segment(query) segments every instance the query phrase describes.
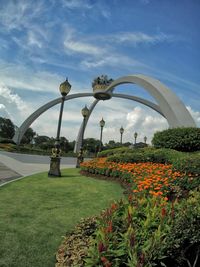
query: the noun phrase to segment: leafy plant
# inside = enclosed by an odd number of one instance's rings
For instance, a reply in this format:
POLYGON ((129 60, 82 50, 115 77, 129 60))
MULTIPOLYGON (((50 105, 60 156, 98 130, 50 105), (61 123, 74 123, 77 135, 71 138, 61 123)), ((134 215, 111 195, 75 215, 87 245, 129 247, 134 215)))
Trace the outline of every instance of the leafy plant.
POLYGON ((152 197, 147 199, 143 196, 135 198, 129 198, 129 202, 123 201, 113 203, 112 206, 104 211, 99 218, 97 224, 98 225, 91 242, 92 242, 87 255, 84 266, 89 267, 102 266, 116 266, 114 267, 127 266, 131 267, 140 266, 144 267, 157 266, 173 266, 182 267, 191 266, 196 267, 199 263, 198 254, 200 250, 200 214, 200 196, 198 191, 195 191, 189 198, 180 202, 176 201, 172 203, 166 201, 161 198, 152 197))
POLYGON ((192 174, 196 176, 200 176, 200 158, 199 154, 196 154, 190 155, 189 154, 181 158, 181 160, 177 159, 173 161, 173 169, 176 170, 181 171, 183 173, 188 174, 192 174))
POLYGON ((152 144, 157 148, 169 148, 174 149, 180 151, 184 151, 189 152, 196 151, 200 150, 200 128, 196 128, 190 127, 187 128, 185 127, 181 128, 174 128, 155 133, 154 136, 152 140, 152 144))
POLYGON ((199 259, 200 251, 200 195, 198 190, 191 193, 188 199, 184 199, 176 206, 175 211, 175 217, 172 223, 172 230, 169 235, 167 235, 166 239, 166 243, 163 249, 163 254, 167 255, 164 261, 167 266, 185 266, 192 267, 199 266, 200 262, 200 257, 199 259))

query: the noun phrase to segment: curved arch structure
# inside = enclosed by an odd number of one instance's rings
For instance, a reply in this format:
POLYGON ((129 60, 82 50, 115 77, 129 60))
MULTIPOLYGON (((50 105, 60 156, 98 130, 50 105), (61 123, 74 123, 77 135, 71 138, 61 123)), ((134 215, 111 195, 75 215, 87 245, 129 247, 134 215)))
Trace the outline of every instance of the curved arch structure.
MULTIPOLYGON (((122 94, 111 94, 111 97, 115 97, 120 98, 127 99, 141 103, 151 108, 159 113, 164 117, 165 117, 158 105, 154 104, 154 103, 139 97, 122 94)), ((74 150, 75 153, 79 151, 81 147, 82 143, 81 145, 82 140, 81 139, 83 130, 84 132, 83 126, 83 122, 80 127, 78 135, 76 141, 75 145, 74 150)), ((92 104, 89 109, 89 116, 86 118, 85 123, 85 129, 87 124, 87 123, 92 112, 94 108, 98 102, 100 100, 95 100, 92 104)))
MULTIPOLYGON (((18 129, 15 134, 13 138, 12 137, 13 141, 17 144, 20 144, 22 138, 24 134, 31 124, 43 113, 47 110, 59 103, 61 102, 62 98, 58 98, 56 99, 51 101, 42 106, 29 116, 22 124, 18 129)), ((93 94, 91 93, 80 93, 78 94, 73 94, 65 97, 65 101, 76 98, 83 97, 93 96, 93 94)))
MULTIPOLYGON (((26 131, 35 120, 43 113, 47 110, 61 102, 62 98, 58 98, 56 99, 51 101, 42 106, 29 116, 22 124, 17 130, 13 138, 13 140, 16 144, 20 144, 21 140, 23 136, 26 131)), ((129 99, 139 102, 150 107, 162 115, 163 115, 159 107, 155 104, 151 102, 144 99, 138 97, 125 95, 119 94, 112 94, 112 96, 129 99)), ((65 97, 65 101, 81 97, 84 97, 93 96, 93 93, 84 93, 80 94, 73 94, 65 97)), ((83 128, 83 125, 81 124, 77 140, 79 145, 78 146, 76 142, 75 149, 77 151, 79 151, 80 145, 80 139, 83 128)), ((86 124, 84 125, 87 125, 88 119, 94 108, 99 101, 100 100, 95 100, 92 104, 89 109, 90 110, 88 118, 86 120, 86 124)))
MULTIPOLYGON (((129 96, 121 94, 112 94, 112 96, 133 100, 141 103, 146 105, 155 110, 167 119, 168 123, 171 128, 178 127, 196 127, 195 123, 193 119, 188 111, 184 105, 176 95, 172 91, 157 80, 147 76, 139 74, 140 75, 133 75, 125 76, 113 81, 107 88, 105 92, 113 92, 116 86, 127 83, 130 83, 139 85, 145 89, 153 96, 157 103, 157 105, 151 102, 144 99, 133 96, 129 96)), ((18 130, 15 134, 12 140, 16 143, 19 144, 24 134, 28 128, 33 122, 36 119, 44 112, 53 106, 61 102, 61 98, 58 98, 49 102, 41 107, 28 117, 22 124, 18 130)), ((70 95, 65 97, 65 101, 76 98, 83 97, 93 96, 93 93, 82 93, 80 94, 76 94, 70 95)), ((90 115, 98 101, 96 99, 90 107, 90 115)), ((79 131, 78 140, 79 140, 81 135, 80 134, 83 129, 83 125, 79 131)), ((79 146, 77 142, 76 152, 79 146)))
POLYGON ((133 75, 125 76, 115 80, 108 86, 106 91, 110 91, 115 89, 115 87, 122 84, 129 83, 140 85, 142 87, 153 96, 159 106, 161 110, 168 122, 171 128, 180 127, 188 127, 186 126, 197 127, 193 119, 188 111, 184 105, 181 101, 170 89, 165 86, 159 81, 150 77, 143 75, 139 74, 137 75, 133 75))

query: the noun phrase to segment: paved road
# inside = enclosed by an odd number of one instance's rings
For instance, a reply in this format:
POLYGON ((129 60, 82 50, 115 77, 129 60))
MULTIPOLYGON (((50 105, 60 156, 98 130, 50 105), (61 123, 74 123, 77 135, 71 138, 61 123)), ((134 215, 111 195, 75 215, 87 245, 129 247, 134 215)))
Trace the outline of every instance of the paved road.
MULTIPOLYGON (((49 156, 23 154, 0 151, 0 183, 20 177, 25 176, 44 171, 48 171, 49 169, 50 160, 49 156)), ((66 168, 75 167, 76 161, 76 159, 71 157, 62 157, 61 162, 61 169, 66 168)))
MULTIPOLYGON (((17 153, 13 153, 4 151, 0 151, 0 156, 2 155, 10 157, 13 159, 14 159, 23 163, 29 163, 38 164, 36 163, 45 164, 49 164, 50 160, 50 158, 49 156, 37 155, 23 154, 17 153)), ((61 165, 72 165, 76 164, 76 158, 70 157, 62 157, 61 160, 61 165)))

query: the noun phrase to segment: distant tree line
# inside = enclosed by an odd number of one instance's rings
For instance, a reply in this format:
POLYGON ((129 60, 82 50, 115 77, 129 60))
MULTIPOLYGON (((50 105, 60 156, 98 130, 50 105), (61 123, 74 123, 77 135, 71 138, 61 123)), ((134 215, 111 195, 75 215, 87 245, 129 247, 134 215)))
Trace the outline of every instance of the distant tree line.
MULTIPOLYGON (((25 133, 21 141, 22 146, 23 145, 27 145, 31 147, 39 148, 43 150, 51 150, 54 145, 55 141, 56 141, 54 137, 51 137, 43 135, 38 135, 30 126, 25 133)), ((6 118, 0 117, 0 142, 13 142, 12 139, 18 127, 14 125, 14 124, 10 119, 6 118)), ((100 140, 98 140, 94 138, 86 138, 83 142, 83 149, 86 154, 96 154, 99 150, 100 144, 100 140)), ((60 142, 61 150, 64 152, 74 151, 75 141, 71 141, 71 143, 67 138, 63 137, 60 137, 60 142)), ((106 145, 101 144, 102 149, 109 149, 119 147, 121 146, 121 143, 110 140, 109 142, 105 144, 106 145)), ((129 142, 125 143, 123 143, 123 146, 129 146, 132 144, 129 142)))

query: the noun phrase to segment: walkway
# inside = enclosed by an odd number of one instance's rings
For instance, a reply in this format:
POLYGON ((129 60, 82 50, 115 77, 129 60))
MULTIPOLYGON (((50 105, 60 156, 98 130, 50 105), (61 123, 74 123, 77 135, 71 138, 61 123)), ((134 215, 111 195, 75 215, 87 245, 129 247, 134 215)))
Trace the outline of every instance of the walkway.
MULTIPOLYGON (((1 184, 14 179, 25 176, 40 172, 48 171, 49 169, 50 160, 49 156, 23 154, 0 151, 0 184, 1 184)), ((70 158, 63 157, 61 160, 61 169, 64 168, 68 168, 75 167, 76 162, 76 158, 70 158)))

